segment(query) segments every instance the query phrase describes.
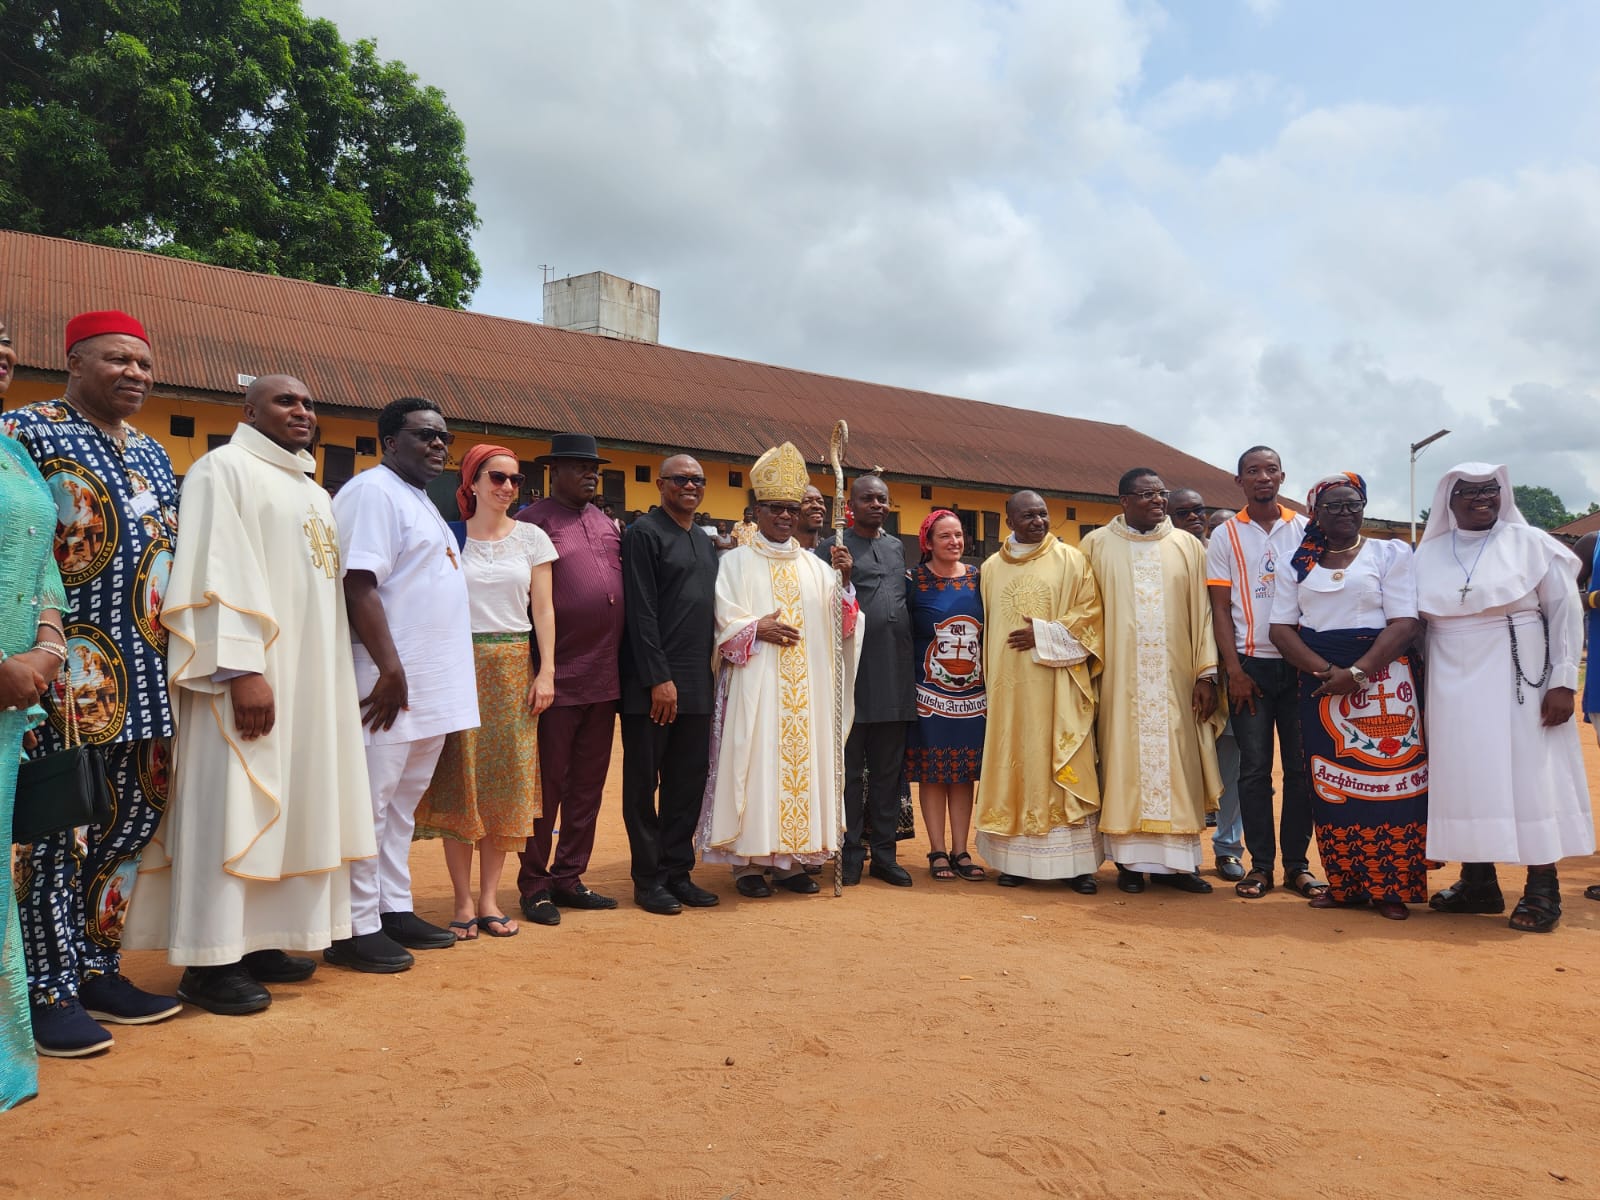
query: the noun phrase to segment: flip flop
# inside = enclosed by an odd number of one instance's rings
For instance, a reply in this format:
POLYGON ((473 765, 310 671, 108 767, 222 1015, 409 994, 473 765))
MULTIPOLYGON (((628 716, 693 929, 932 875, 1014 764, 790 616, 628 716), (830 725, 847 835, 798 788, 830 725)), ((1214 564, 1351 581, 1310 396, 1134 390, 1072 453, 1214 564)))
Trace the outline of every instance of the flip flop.
POLYGON ((457 941, 473 940, 477 939, 477 918, 466 921, 456 921, 450 922, 448 928, 454 931, 457 941))
POLYGON ((518 928, 504 928, 497 930, 494 925, 511 926, 511 919, 504 915, 487 915, 477 917, 474 922, 485 933, 492 937, 501 938, 514 936, 521 930, 518 928))

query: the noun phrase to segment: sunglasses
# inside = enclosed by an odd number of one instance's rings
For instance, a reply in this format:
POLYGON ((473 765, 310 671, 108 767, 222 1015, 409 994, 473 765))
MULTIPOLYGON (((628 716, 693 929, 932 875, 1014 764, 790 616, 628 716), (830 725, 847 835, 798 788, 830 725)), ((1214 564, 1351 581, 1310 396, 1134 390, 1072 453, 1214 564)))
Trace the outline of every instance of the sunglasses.
POLYGON ((681 488, 688 487, 703 488, 707 482, 705 476, 688 474, 668 474, 661 477, 662 481, 671 483, 681 488))
POLYGON ((496 470, 490 470, 485 473, 492 484, 497 487, 503 486, 508 483, 520 488, 524 482, 526 477, 523 473, 508 473, 496 470))
POLYGON ((1142 491, 1121 493, 1124 497, 1133 498, 1146 502, 1150 502, 1159 499, 1165 500, 1170 494, 1169 489, 1153 489, 1142 491))
POLYGON ((430 444, 435 441, 440 441, 447 447, 453 444, 455 440, 455 435, 447 431, 428 428, 403 426, 401 432, 409 434, 422 444, 430 444))
POLYGON ((786 515, 795 516, 799 514, 801 508, 800 504, 784 503, 764 503, 763 506, 771 513, 775 515, 786 515))
POLYGON ((1203 506, 1193 506, 1191 507, 1176 507, 1169 510, 1170 514, 1175 517, 1189 517, 1201 514, 1204 510, 1203 506))

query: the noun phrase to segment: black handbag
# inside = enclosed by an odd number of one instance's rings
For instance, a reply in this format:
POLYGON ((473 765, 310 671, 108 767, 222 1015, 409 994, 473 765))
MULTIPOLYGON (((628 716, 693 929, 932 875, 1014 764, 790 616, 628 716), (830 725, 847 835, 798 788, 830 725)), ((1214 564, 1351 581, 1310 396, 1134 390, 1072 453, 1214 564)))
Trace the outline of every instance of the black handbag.
POLYGON ((80 743, 75 701, 68 683, 66 702, 66 748, 21 763, 18 775, 13 820, 13 843, 28 844, 79 826, 102 824, 110 820, 114 812, 113 797, 106 764, 98 748, 80 743))

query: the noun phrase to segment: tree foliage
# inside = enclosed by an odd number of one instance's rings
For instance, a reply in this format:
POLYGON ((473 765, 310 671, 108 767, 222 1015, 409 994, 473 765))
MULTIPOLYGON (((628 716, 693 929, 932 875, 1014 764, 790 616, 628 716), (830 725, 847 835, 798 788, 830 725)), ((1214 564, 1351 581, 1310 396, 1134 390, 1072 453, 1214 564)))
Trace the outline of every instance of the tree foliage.
POLYGON ((331 21, 307 19, 297 0, 12 0, 0 4, 0 221, 10 228, 183 257, 462 307, 482 274, 468 238, 478 223, 464 149, 464 129, 438 89, 421 86, 401 63, 381 60, 372 42, 344 43, 331 21))
POLYGON ((1561 498, 1549 488, 1535 485, 1515 485, 1513 491, 1517 507, 1530 524, 1546 530, 1554 529, 1575 519, 1575 515, 1567 511, 1561 498))

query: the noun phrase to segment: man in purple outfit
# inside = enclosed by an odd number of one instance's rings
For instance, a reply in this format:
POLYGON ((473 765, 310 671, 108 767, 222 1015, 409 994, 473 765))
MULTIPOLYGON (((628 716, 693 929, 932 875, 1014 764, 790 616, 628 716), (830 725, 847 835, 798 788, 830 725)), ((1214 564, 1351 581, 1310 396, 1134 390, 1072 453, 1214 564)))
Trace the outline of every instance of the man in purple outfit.
POLYGON ((601 460, 593 435, 555 434, 550 454, 534 460, 549 467, 548 496, 519 511, 516 519, 536 524, 549 535, 560 556, 553 566, 553 599, 556 621, 556 675, 554 704, 539 717, 538 736, 544 811, 520 856, 522 865, 518 877, 521 910, 529 921, 543 925, 559 925, 561 909, 611 909, 618 901, 587 889, 580 879, 590 860, 611 752, 615 715, 620 694, 619 655, 624 626, 623 585, 618 526, 591 503, 596 493, 601 460), (559 823, 560 835, 552 861, 552 842, 559 823))

